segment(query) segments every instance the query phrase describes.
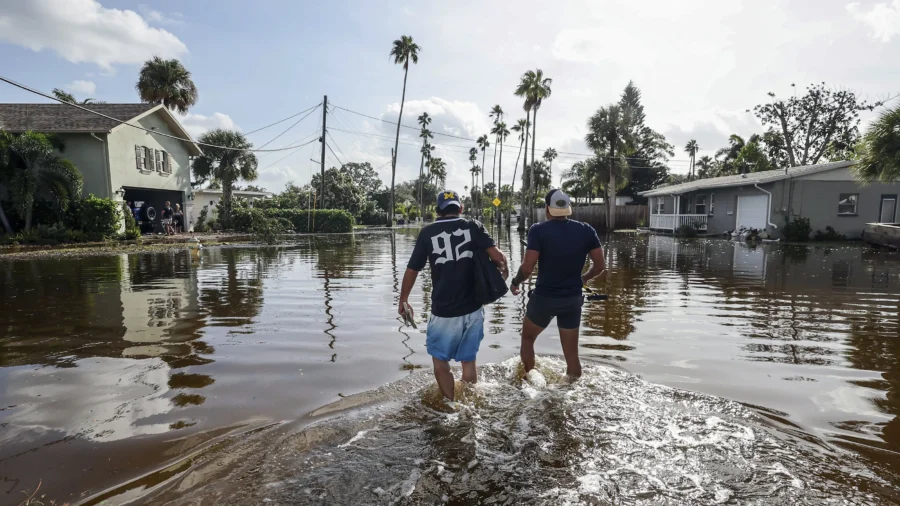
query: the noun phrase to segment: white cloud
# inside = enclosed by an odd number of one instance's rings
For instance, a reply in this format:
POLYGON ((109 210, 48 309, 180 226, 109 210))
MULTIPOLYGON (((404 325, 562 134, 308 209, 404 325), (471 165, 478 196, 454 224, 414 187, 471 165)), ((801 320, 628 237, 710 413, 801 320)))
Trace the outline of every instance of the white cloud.
POLYGON ((149 22, 163 24, 173 24, 178 25, 184 23, 183 18, 183 13, 175 12, 169 16, 146 5, 142 4, 138 6, 145 19, 149 22))
POLYGON ((185 115, 175 114, 176 117, 188 133, 195 139, 207 131, 218 128, 233 130, 241 130, 227 114, 216 112, 209 116, 199 114, 189 113, 185 115))
POLYGON ((847 11, 858 21, 868 26, 872 31, 872 37, 883 42, 888 42, 896 35, 900 35, 900 0, 894 0, 890 4, 886 3, 879 3, 866 10, 863 9, 860 3, 856 2, 846 5, 847 11))
POLYGON ((93 63, 107 70, 117 64, 138 64, 153 56, 175 57, 188 53, 185 44, 174 35, 166 30, 150 27, 145 19, 134 11, 104 8, 97 0, 30 0, 26 1, 5 1, 0 12, 0 40, 25 47, 37 52, 50 49, 72 63, 93 63))
POLYGON ((96 85, 93 81, 80 80, 76 80, 64 86, 63 89, 72 93, 78 96, 83 96, 83 98, 93 98, 93 95, 96 90, 96 85))

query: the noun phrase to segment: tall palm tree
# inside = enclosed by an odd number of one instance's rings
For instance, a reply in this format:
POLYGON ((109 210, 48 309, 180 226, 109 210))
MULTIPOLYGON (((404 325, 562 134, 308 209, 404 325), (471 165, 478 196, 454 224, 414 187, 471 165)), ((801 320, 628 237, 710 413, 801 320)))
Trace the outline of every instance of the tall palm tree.
POLYGON ((233 190, 235 183, 241 180, 248 181, 254 181, 257 177, 258 160, 255 154, 249 151, 253 146, 241 132, 222 129, 215 129, 204 134, 199 138, 200 143, 209 144, 204 147, 203 154, 192 161, 192 171, 196 180, 202 182, 210 179, 214 179, 221 182, 223 194, 222 198, 223 210, 222 223, 224 228, 228 229, 231 225, 231 211, 233 200, 233 190))
POLYGON ((502 121, 504 113, 500 105, 493 106, 489 115, 493 120, 494 127, 490 132, 495 135, 495 143, 493 153, 492 176, 492 181, 496 186, 497 182, 496 166, 497 160, 497 149, 499 142, 498 136, 496 132, 496 127, 498 123, 502 121))
POLYGON ((552 163, 558 156, 557 151, 553 148, 547 148, 542 156, 543 160, 547 163, 548 171, 552 176, 552 163))
POLYGON ((685 152, 690 156, 689 180, 693 180, 695 169, 694 171, 696 155, 699 150, 699 147, 697 141, 692 139, 686 144, 685 148, 685 152))
POLYGON ((157 56, 145 62, 140 71, 136 88, 142 101, 155 104, 163 104, 167 108, 185 114, 198 100, 198 91, 191 78, 191 74, 177 59, 165 60, 157 56))
MULTIPOLYGON (((520 118, 515 125, 511 127, 512 131, 517 132, 520 143, 520 148, 516 163, 514 166, 514 174, 512 180, 512 190, 514 193, 514 188, 517 171, 518 163, 521 157, 523 144, 530 135, 528 124, 526 118, 520 118)), ((524 163, 523 165, 523 172, 524 170, 524 163)))
POLYGON ((427 112, 423 112, 418 118, 418 122, 421 127, 420 137, 423 139, 423 145, 420 151, 422 155, 420 164, 419 185, 419 193, 418 197, 420 209, 423 209, 424 201, 424 185, 422 182, 422 176, 424 173, 424 167, 425 157, 428 152, 429 139, 433 138, 433 136, 428 128, 432 121, 427 112))
POLYGON ((705 155, 696 160, 697 175, 698 179, 701 179, 710 177, 714 177, 713 174, 715 162, 710 156, 705 155))
MULTIPOLYGON (((498 166, 497 181, 502 184, 502 164, 503 144, 510 133, 505 122, 499 121, 501 122, 496 123, 495 128, 491 130, 497 137, 497 142, 500 146, 499 164, 498 166)), ((498 226, 500 226, 502 221, 501 218, 501 213, 496 212, 496 221, 498 226)), ((501 187, 498 183, 497 188, 501 187)))
MULTIPOLYGON (((545 78, 541 69, 537 69, 534 71, 528 71, 522 76, 518 87, 514 93, 518 96, 525 97, 525 105, 526 111, 534 110, 532 125, 532 147, 531 156, 532 164, 531 187, 529 191, 529 208, 533 210, 534 198, 534 172, 536 136, 537 112, 543 101, 551 95, 551 89, 552 79, 545 78)), ((533 219, 533 211, 529 213, 533 219)))
POLYGON ((897 181, 900 176, 900 105, 891 110, 885 110, 870 127, 863 139, 860 162, 852 168, 857 179, 864 182, 880 181, 888 183, 897 181))
MULTIPOLYGON (((38 193, 46 192, 54 198, 60 210, 65 211, 71 201, 78 198, 81 193, 83 180, 80 171, 68 160, 56 156, 57 151, 64 150, 64 145, 54 136, 30 131, 20 134, 12 134, 0 131, 0 180, 7 189, 17 214, 25 218, 25 231, 31 231, 35 198, 38 193)), ((7 233, 13 232, 4 213, 0 218, 7 233)))
POLYGON ((605 107, 601 107, 588 121, 588 133, 585 138, 587 145, 596 153, 599 158, 606 158, 608 168, 607 199, 607 227, 610 231, 615 229, 615 207, 617 183, 617 177, 627 169, 627 163, 624 169, 617 155, 621 156, 629 141, 632 131, 628 115, 628 110, 621 107, 616 103, 605 107))
MULTIPOLYGON (((474 181, 475 173, 475 162, 477 161, 477 157, 478 149, 473 147, 469 151, 469 160, 472 165, 472 169, 469 170, 472 175, 472 190, 474 193, 475 187, 475 179, 474 181)), ((472 197, 473 206, 474 208, 474 197, 472 197)))
POLYGON ((392 156, 392 161, 391 196, 390 203, 391 209, 388 214, 389 224, 392 224, 392 216, 395 204, 395 184, 397 153, 399 145, 399 135, 405 101, 405 96, 409 65, 410 61, 416 65, 418 61, 418 54, 420 47, 416 44, 410 36, 404 35, 399 39, 394 41, 390 54, 394 59, 394 64, 403 64, 404 72, 403 88, 400 109, 398 117, 395 140, 395 145, 392 156))
MULTIPOLYGON (((482 166, 481 177, 482 175, 481 185, 482 191, 484 187, 484 166, 486 150, 490 145, 487 134, 486 134, 479 137, 476 142, 480 149, 482 153, 482 161, 481 168, 482 166)), ((479 202, 479 209, 483 209, 483 202, 479 202)), ((480 194, 483 195, 483 190, 480 194)))

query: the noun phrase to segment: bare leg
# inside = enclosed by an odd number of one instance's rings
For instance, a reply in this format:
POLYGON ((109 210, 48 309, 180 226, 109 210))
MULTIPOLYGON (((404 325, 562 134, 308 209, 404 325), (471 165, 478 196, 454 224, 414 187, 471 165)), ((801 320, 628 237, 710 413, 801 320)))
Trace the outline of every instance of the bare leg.
POLYGON ((433 359, 435 377, 439 387, 444 396, 451 401, 454 400, 454 378, 448 361, 445 361, 432 357, 433 359))
POLYGON ((526 316, 523 326, 521 341, 520 354, 526 373, 533 369, 535 365, 535 361, 534 344, 538 335, 545 329, 530 321, 526 316))
POLYGON ((468 383, 474 384, 477 383, 477 374, 476 363, 474 360, 469 362, 465 361, 462 362, 462 380, 468 383))
POLYGON ((563 353, 567 364, 567 375, 572 378, 579 378, 582 373, 581 363, 580 363, 578 346, 579 334, 579 328, 571 329, 560 329, 559 330, 563 353))

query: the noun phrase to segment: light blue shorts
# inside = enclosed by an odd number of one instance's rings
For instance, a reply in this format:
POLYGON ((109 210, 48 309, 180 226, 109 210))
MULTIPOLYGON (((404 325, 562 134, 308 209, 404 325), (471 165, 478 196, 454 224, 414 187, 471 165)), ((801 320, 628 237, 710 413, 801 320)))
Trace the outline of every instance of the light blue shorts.
POLYGON ((428 323, 426 345, 427 351, 431 356, 440 360, 448 361, 452 359, 461 362, 467 362, 475 360, 481 342, 484 336, 484 310, 481 308, 476 311, 464 316, 447 318, 443 317, 431 316, 428 323))

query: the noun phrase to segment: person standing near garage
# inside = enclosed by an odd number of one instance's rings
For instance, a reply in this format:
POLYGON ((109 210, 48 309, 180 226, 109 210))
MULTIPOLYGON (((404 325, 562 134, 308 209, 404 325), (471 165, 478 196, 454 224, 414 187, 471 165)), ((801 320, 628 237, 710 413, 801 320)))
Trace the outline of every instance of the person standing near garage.
POLYGON ((162 212, 162 222, 165 234, 168 235, 174 235, 174 230, 173 225, 174 211, 172 207, 170 201, 166 201, 165 206, 162 212))

